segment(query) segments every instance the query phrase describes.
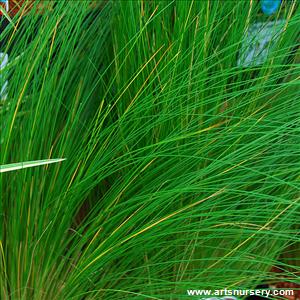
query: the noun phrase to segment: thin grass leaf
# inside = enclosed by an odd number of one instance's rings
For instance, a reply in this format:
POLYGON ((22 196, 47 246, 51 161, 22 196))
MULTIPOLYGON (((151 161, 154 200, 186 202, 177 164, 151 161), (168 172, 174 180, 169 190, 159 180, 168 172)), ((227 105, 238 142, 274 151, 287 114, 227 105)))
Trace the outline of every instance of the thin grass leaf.
POLYGON ((48 159, 46 160, 29 161, 25 162, 17 163, 2 165, 0 165, 0 173, 3 173, 18 170, 28 168, 36 167, 38 166, 51 164, 63 161, 66 159, 48 159))

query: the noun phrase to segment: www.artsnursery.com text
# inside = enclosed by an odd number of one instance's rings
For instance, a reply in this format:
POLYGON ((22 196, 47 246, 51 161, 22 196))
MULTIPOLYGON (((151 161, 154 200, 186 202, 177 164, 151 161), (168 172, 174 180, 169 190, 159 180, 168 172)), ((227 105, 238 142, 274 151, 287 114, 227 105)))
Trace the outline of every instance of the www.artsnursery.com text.
POLYGON ((201 290, 189 289, 191 290, 187 290, 187 295, 190 296, 200 296, 204 297, 199 299, 206 299, 212 297, 216 297, 221 298, 221 297, 229 299, 230 298, 246 296, 259 296, 268 297, 266 298, 273 296, 293 296, 295 292, 291 289, 258 289, 238 290, 240 289, 234 290, 227 289, 215 290, 201 290))

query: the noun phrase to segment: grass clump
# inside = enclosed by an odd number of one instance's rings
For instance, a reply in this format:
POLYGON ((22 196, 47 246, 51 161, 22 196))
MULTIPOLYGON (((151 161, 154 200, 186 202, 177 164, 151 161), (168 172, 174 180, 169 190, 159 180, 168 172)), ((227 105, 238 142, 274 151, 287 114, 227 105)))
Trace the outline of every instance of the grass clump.
POLYGON ((217 1, 138 1, 51 1, 56 5, 42 14, 35 13, 41 3, 37 1, 29 14, 22 18, 22 9, 1 36, 10 51, 10 63, 6 71, 9 77, 9 92, 7 100, 1 103, 1 164, 59 157, 68 158, 62 163, 1 174, 0 299, 188 299, 186 289, 252 288, 264 279, 274 280, 270 267, 277 264, 289 275, 292 282, 300 281, 295 272, 299 270, 298 253, 290 260, 280 260, 279 256, 287 247, 299 243, 299 159, 300 155, 299 120, 299 61, 297 57, 300 15, 297 5, 282 6, 281 13, 286 22, 284 30, 264 64, 245 68, 237 65, 244 34, 256 18, 259 7, 255 2, 231 1, 224 3, 217 1))

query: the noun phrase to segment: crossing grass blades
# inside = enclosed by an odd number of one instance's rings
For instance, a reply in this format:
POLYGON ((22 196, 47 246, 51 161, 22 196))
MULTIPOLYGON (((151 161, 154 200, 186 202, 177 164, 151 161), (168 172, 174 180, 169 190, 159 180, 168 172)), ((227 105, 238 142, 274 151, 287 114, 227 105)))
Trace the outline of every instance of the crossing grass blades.
POLYGON ((256 20, 260 6, 254 1, 187 1, 70 1, 52 1, 53 6, 40 12, 41 1, 35 1, 32 9, 25 16, 22 8, 0 35, 9 56, 9 65, 1 71, 6 73, 9 82, 7 99, 1 102, 1 165, 45 159, 68 158, 63 162, 1 173, 0 240, 0 298, 29 300, 130 299, 191 299, 186 289, 240 289, 253 288, 262 281, 271 283, 279 279, 270 269, 275 265, 284 271, 279 275, 295 283, 299 282, 299 267, 300 131, 299 44, 300 12, 296 2, 283 5, 276 16, 269 17, 285 19, 284 30, 263 64, 246 67, 237 65, 245 33, 256 20))

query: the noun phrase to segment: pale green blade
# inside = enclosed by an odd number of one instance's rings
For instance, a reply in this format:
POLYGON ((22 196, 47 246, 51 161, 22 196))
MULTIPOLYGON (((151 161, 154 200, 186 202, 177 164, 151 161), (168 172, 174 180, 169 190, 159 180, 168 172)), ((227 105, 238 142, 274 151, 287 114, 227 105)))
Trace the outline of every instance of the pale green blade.
POLYGON ((50 164, 60 162, 65 160, 65 158, 60 158, 58 159, 48 159, 44 160, 30 161, 17 163, 2 165, 0 167, 0 173, 8 172, 21 169, 33 167, 50 164))

